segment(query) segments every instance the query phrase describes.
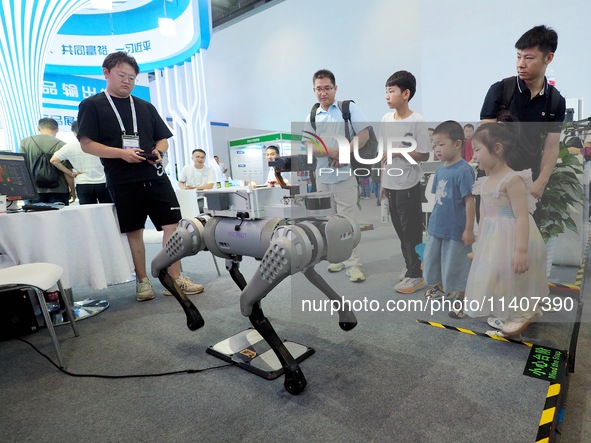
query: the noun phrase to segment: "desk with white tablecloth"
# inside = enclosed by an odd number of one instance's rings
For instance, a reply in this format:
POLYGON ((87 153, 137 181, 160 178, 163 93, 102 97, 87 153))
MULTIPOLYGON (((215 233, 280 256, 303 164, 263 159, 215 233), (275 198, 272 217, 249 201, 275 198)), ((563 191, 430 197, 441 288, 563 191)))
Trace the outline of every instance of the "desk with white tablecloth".
POLYGON ((65 289, 80 286, 89 286, 95 289, 105 289, 107 285, 125 282, 131 279, 133 267, 126 236, 121 234, 114 210, 114 204, 94 204, 92 205, 76 205, 65 207, 59 210, 9 213, 0 215, 0 255, 4 267, 20 264, 42 262, 54 263, 62 267, 64 271, 61 280, 65 289))

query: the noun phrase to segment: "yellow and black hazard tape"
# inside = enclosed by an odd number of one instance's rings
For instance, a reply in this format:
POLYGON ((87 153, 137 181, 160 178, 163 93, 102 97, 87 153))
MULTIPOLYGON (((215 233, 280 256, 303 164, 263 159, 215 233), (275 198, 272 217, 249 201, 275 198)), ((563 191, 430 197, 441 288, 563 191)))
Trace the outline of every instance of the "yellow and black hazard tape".
POLYGON ((577 283, 575 280, 575 284, 568 284, 552 282, 548 282, 548 287, 552 290, 564 291, 575 292, 580 292, 580 281, 577 285, 577 283))
POLYGON ((474 331, 468 329, 451 326, 440 323, 417 319, 416 321, 420 323, 427 324, 438 328, 452 330, 454 331, 471 335, 481 336, 499 341, 508 342, 524 345, 528 347, 532 347, 532 343, 514 339, 492 335, 489 335, 485 333, 474 331))
POLYGON ((535 443, 549 443, 552 434, 554 422, 558 412, 558 403, 561 391, 561 383, 553 383, 548 388, 544 409, 541 416, 535 443))
POLYGON ((584 270, 586 265, 587 257, 591 241, 591 236, 589 236, 583 255, 583 259, 579 268, 577 272, 576 278, 574 284, 569 284, 553 282, 548 282, 549 288, 554 290, 574 292, 580 292, 581 290, 582 282, 584 274, 584 270))

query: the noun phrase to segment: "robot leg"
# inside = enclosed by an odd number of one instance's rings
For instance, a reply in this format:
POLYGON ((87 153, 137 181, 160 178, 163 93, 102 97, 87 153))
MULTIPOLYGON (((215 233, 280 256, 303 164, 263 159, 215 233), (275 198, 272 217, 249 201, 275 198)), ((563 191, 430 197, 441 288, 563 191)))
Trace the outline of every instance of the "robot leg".
POLYGON ((200 313, 194 305, 186 296, 169 274, 167 269, 172 264, 184 257, 194 255, 205 248, 205 244, 203 240, 203 221, 199 219, 183 219, 178 223, 176 231, 171 236, 162 250, 153 259, 151 265, 151 272, 152 276, 157 277, 165 288, 169 290, 182 307, 186 315, 187 321, 187 325, 190 330, 195 330, 200 328, 204 325, 204 321, 200 313))
POLYGON ((339 303, 339 325, 343 330, 348 331, 354 328, 357 324, 356 317, 349 307, 344 306, 343 300, 313 268, 309 268, 304 273, 305 277, 315 286, 319 289, 330 299, 339 303))
POLYGON ((310 263, 312 256, 312 249, 310 241, 304 230, 298 226, 288 225, 276 229, 258 270, 248 283, 242 292, 240 302, 242 314, 249 317, 252 324, 273 350, 281 363, 285 374, 284 385, 287 391, 295 395, 303 391, 307 383, 299 366, 275 331, 270 322, 264 315, 259 302, 275 287, 288 276, 301 271, 310 263))
POLYGON ((354 235, 347 235, 353 231, 354 222, 348 217, 341 216, 339 217, 331 217, 328 222, 315 223, 307 221, 297 223, 298 226, 305 230, 314 247, 314 256, 307 268, 302 271, 304 275, 312 284, 323 292, 329 299, 339 303, 339 324, 342 329, 346 331, 353 329, 357 323, 354 313, 350 310, 350 306, 346 307, 342 301, 342 299, 314 269, 314 265, 323 260, 328 253, 328 241, 336 251, 335 259, 343 258, 343 260, 351 255, 351 252, 357 240, 354 235), (322 236, 321 230, 325 232, 325 237, 322 236), (327 236, 327 231, 333 235, 327 236))

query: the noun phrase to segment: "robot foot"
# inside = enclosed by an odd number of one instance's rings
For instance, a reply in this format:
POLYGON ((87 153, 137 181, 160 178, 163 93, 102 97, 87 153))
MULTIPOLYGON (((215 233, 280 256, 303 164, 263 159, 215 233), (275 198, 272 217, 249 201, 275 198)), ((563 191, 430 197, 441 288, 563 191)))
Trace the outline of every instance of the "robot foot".
POLYGON ((339 322, 339 325, 341 329, 345 331, 349 331, 356 327, 357 325, 357 321, 355 320, 353 321, 343 322, 339 322))
POLYGON ((284 387, 289 393, 293 395, 297 395, 304 391, 307 384, 307 382, 299 366, 295 372, 286 373, 284 383, 284 387))
POLYGON ((254 327, 261 335, 275 353, 283 368, 285 376, 284 381, 284 385, 286 389, 290 394, 295 395, 300 394, 305 388, 307 383, 303 374, 298 364, 294 358, 290 353, 283 342, 278 336, 269 321, 264 315, 259 302, 253 306, 253 311, 249 318, 254 327))

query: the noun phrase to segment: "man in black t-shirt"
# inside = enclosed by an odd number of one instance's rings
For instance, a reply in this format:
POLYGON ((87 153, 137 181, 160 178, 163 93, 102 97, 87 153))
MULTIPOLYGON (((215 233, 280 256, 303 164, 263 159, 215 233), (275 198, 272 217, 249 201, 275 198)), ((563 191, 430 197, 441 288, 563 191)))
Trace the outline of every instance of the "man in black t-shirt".
MULTIPOLYGON (((143 231, 148 215, 157 229, 164 231, 163 246, 176 229, 176 225, 181 218, 180 208, 173 189, 161 163, 162 157, 168 148, 168 139, 172 134, 151 103, 131 95, 139 69, 135 59, 124 52, 120 51, 108 55, 103 62, 102 70, 107 82, 106 90, 81 102, 79 106, 78 123, 78 135, 83 151, 100 157, 104 167, 109 191, 115 204, 121 231, 127 235, 137 278, 136 297, 138 301, 154 299, 154 291, 146 271, 143 231), (153 161, 141 156, 149 154, 155 156, 153 161)), ((168 267, 169 273, 186 294, 195 294, 203 291, 203 287, 180 274, 180 261, 168 267)), ((165 295, 171 294, 165 290, 165 295)))
MULTIPOLYGON (((517 150, 508 163, 513 170, 532 169, 533 178, 532 195, 537 199, 541 198, 558 158, 560 133, 565 114, 565 100, 556 88, 549 84, 545 76, 547 66, 552 62, 557 47, 558 37, 555 31, 545 26, 536 26, 522 35, 515 45, 517 52, 517 76, 515 80, 514 92, 507 110, 521 122, 519 142, 516 144, 517 150), (559 94, 559 100, 551 100, 554 94, 559 94), (557 109, 552 109, 552 102, 558 103, 557 109)), ((505 104, 503 100, 504 82, 500 80, 491 86, 484 101, 480 115, 482 122, 495 122, 505 104)))

